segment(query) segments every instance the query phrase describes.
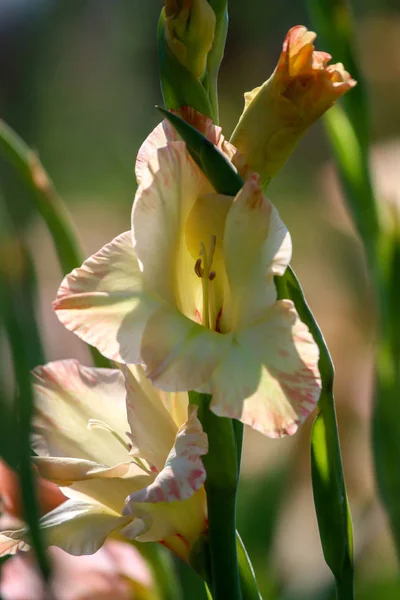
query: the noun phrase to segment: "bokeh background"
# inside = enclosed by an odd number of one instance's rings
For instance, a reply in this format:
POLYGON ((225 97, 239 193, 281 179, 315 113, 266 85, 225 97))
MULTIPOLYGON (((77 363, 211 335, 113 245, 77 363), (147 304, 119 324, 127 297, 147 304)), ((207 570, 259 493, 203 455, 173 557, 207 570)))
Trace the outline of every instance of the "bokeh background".
MULTIPOLYGON (((37 152, 71 212, 88 255, 129 227, 131 206, 135 190, 134 161, 140 144, 160 119, 154 105, 162 103, 158 81, 156 27, 162 0, 0 0, 0 114, 37 152)), ((388 525, 377 497, 370 440, 370 422, 373 386, 374 306, 362 249, 346 213, 321 123, 312 127, 268 192, 291 231, 294 244, 293 264, 328 342, 336 367, 336 398, 344 466, 355 531, 358 600, 400 599, 398 568, 388 525)), ((309 450, 311 418, 292 439, 269 440, 256 433, 246 432, 239 500, 238 526, 253 561, 264 599, 317 600, 332 597, 332 578, 322 556, 312 498, 309 450)), ((354 0, 357 35, 355 42, 370 94, 373 176, 380 203, 400 201, 400 6, 396 0, 354 0)), ((310 26, 304 3, 285 0, 266 2, 262 0, 231 0, 229 36, 220 76, 221 123, 228 138, 242 110, 244 92, 262 83, 274 69, 286 31, 298 22, 310 26)), ((90 365, 90 355, 84 345, 58 323, 50 306, 62 278, 49 235, 31 207, 29 198, 13 172, 0 159, 0 189, 15 225, 31 249, 38 278, 38 317, 47 360, 75 357, 90 365)), ((205 598, 200 582, 181 565, 177 566, 193 600, 205 598)))

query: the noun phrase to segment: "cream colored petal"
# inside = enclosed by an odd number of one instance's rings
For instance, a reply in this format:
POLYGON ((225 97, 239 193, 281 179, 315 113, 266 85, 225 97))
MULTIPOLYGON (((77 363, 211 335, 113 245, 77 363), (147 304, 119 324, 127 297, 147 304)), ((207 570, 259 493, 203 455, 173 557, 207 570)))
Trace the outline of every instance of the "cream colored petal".
POLYGON ((78 481, 102 478, 106 479, 127 478, 138 476, 142 476, 144 482, 147 477, 143 469, 131 461, 119 464, 109 467, 90 461, 76 458, 52 457, 33 457, 33 462, 37 466, 42 477, 60 486, 66 486, 78 481))
POLYGON ((154 473, 144 474, 131 477, 117 478, 92 478, 74 482, 67 487, 63 486, 61 488, 64 494, 69 498, 86 502, 96 502, 119 514, 122 514, 126 498, 130 494, 146 486, 151 484, 155 477, 154 473))
POLYGON ((186 314, 194 318, 196 313, 196 290, 201 284, 194 271, 195 262, 186 249, 186 242, 184 234, 184 225, 191 210, 198 197, 212 190, 206 178, 190 157, 184 142, 174 142, 154 153, 142 175, 141 184, 137 192, 132 212, 132 231, 134 248, 143 272, 143 278, 146 289, 172 304, 176 304, 186 314))
POLYGON ((139 149, 135 165, 135 173, 138 184, 141 182, 143 172, 147 169, 148 164, 151 158, 157 151, 157 150, 166 146, 168 142, 178 141, 180 139, 175 128, 171 125, 169 121, 165 119, 160 123, 156 127, 148 136, 139 149))
POLYGON ((0 533, 0 557, 2 557, 10 554, 14 554, 20 551, 26 551, 30 549, 29 545, 21 539, 14 538, 14 531, 4 531, 0 533))
POLYGON ((127 395, 126 399, 127 413, 131 434, 131 440, 137 453, 146 460, 158 470, 162 469, 165 459, 174 443, 177 427, 168 411, 165 407, 159 393, 144 376, 143 367, 127 366, 124 370, 127 395))
MULTIPOLYGON (((147 534, 147 539, 156 539, 162 528, 163 532, 162 537, 179 533, 177 529, 180 518, 185 522, 185 506, 182 501, 186 501, 202 488, 206 475, 201 458, 208 450, 208 443, 207 438, 197 417, 197 407, 190 406, 188 421, 178 431, 174 445, 167 458, 163 469, 157 476, 152 484, 132 494, 127 498, 124 514, 142 518, 146 526, 144 530, 140 531, 140 535, 147 534)), ((197 521, 204 520, 204 506, 197 517, 197 521)))
POLYGON ((32 371, 35 396, 35 412, 33 424, 33 449, 41 456, 65 457, 88 460, 109 467, 129 460, 128 439, 127 434, 129 427, 126 415, 124 378, 119 370, 93 368, 84 366, 74 359, 49 363, 32 371), (89 429, 88 425, 92 419, 100 424, 89 429))
POLYGON ((230 353, 214 373, 212 383, 213 398, 211 408, 218 415, 240 419, 244 423, 270 437, 277 437, 294 434, 299 425, 316 406, 321 390, 321 383, 318 367, 319 351, 307 327, 301 322, 291 301, 284 300, 276 303, 266 320, 237 333, 230 353))
POLYGON ((140 362, 139 351, 142 333, 147 319, 159 305, 158 300, 143 291, 142 277, 132 244, 130 232, 125 232, 84 262, 82 266, 66 276, 61 285, 53 306, 60 321, 71 331, 75 333, 86 342, 96 347, 106 357, 119 362, 140 362))
POLYGON ((223 335, 207 329, 188 319, 176 310, 166 307, 157 312, 148 322, 144 333, 141 351, 142 358, 146 368, 146 374, 156 386, 166 391, 184 391, 196 389, 209 381, 212 373, 229 349, 231 341, 231 335, 223 335))
MULTIPOLYGON (((129 521, 129 517, 123 517, 99 504, 91 504, 79 501, 69 500, 41 518, 40 525, 46 546, 57 546, 72 555, 93 554, 101 547, 105 539, 113 530, 123 528, 129 521)), ((29 538, 29 534, 26 528, 3 532, 1 536, 17 541, 26 542, 29 538)))
POLYGON ((184 423, 187 418, 188 414, 188 410, 189 400, 187 392, 165 392, 161 390, 158 390, 164 404, 174 421, 178 429, 184 423))
POLYGON ((258 175, 252 174, 235 199, 227 216, 224 237, 224 254, 229 283, 231 288, 232 307, 232 319, 231 328, 236 329, 253 323, 262 318, 276 301, 276 291, 273 276, 283 274, 291 258, 291 239, 287 230, 274 207, 264 196, 258 175))
MULTIPOLYGON (((151 404, 157 406, 161 402, 164 407, 169 414, 175 424, 173 435, 174 440, 177 429, 187 420, 188 412, 188 396, 187 392, 165 392, 153 386, 150 380, 146 377, 144 369, 141 365, 130 365, 127 367, 135 378, 144 394, 150 399, 151 404)), ((172 445, 171 440, 169 440, 168 451, 163 453, 162 464, 166 458, 165 457, 172 445)), ((129 410, 128 412, 128 421, 129 419, 129 410)))

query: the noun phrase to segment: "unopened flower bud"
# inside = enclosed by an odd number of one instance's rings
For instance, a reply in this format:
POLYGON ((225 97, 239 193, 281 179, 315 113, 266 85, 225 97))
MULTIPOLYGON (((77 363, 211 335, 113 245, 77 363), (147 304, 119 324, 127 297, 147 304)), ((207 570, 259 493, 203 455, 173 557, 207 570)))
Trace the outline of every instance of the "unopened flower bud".
POLYGON ((304 26, 295 26, 287 33, 277 66, 271 77, 261 86, 245 94, 245 107, 230 141, 245 155, 249 169, 259 173, 263 183, 268 182, 281 168, 308 127, 330 108, 339 97, 357 84, 340 63, 328 65, 331 57, 328 53, 315 51, 313 43, 316 37, 315 33, 307 30, 304 26))
POLYGON ((205 73, 208 54, 213 44, 216 22, 216 17, 214 12, 207 0, 166 0, 165 11, 166 40, 171 51, 176 57, 197 79, 201 79, 205 73))

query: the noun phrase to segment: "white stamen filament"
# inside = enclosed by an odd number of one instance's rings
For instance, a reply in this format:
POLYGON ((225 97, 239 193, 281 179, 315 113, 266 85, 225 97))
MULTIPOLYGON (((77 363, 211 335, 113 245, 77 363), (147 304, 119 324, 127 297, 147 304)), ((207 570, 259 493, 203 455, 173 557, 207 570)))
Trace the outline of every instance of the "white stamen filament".
POLYGON ((117 441, 123 445, 123 447, 129 451, 129 444, 114 430, 108 425, 101 420, 93 419, 89 419, 87 426, 87 430, 98 429, 102 429, 109 432, 117 441))

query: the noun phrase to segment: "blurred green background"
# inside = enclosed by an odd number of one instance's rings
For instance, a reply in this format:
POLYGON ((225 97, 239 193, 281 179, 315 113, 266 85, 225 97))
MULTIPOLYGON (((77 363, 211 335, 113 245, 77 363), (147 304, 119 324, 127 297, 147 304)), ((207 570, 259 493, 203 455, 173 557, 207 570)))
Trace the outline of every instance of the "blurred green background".
MULTIPOLYGON (((74 217, 87 255, 130 226, 130 212, 135 189, 133 166, 138 147, 160 119, 154 106, 162 102, 158 80, 156 27, 162 0, 0 0, 0 114, 37 152, 74 217)), ((336 367, 336 397, 345 473, 354 522, 358 600, 400 598, 400 586, 394 550, 386 520, 377 498, 371 455, 370 424, 373 373, 372 356, 374 309, 362 251, 345 210, 321 124, 316 125, 309 131, 282 172, 270 186, 269 194, 291 231, 294 243, 293 263, 328 342, 336 367)), ((240 495, 238 527, 253 560, 264 599, 315 600, 332 597, 331 575, 323 560, 312 498, 309 451, 310 419, 293 439, 271 440, 246 432, 240 495)), ((379 202, 400 202, 400 7, 397 0, 358 0, 353 2, 357 28, 356 46, 369 89, 372 130, 372 171, 379 202)), ((286 30, 298 23, 310 26, 304 3, 287 0, 267 2, 260 0, 231 0, 228 41, 220 76, 221 123, 228 138, 241 112, 243 92, 263 83, 275 66, 286 30)), ((38 316, 47 360, 75 357, 89 364, 90 356, 83 344, 59 324, 50 306, 62 278, 48 233, 29 205, 31 201, 13 172, 0 160, 0 189, 15 225, 31 249, 38 276, 38 316)), ((192 598, 203 598, 203 591, 194 578, 189 582, 192 598)), ((184 579, 192 576, 180 565, 184 579)))

